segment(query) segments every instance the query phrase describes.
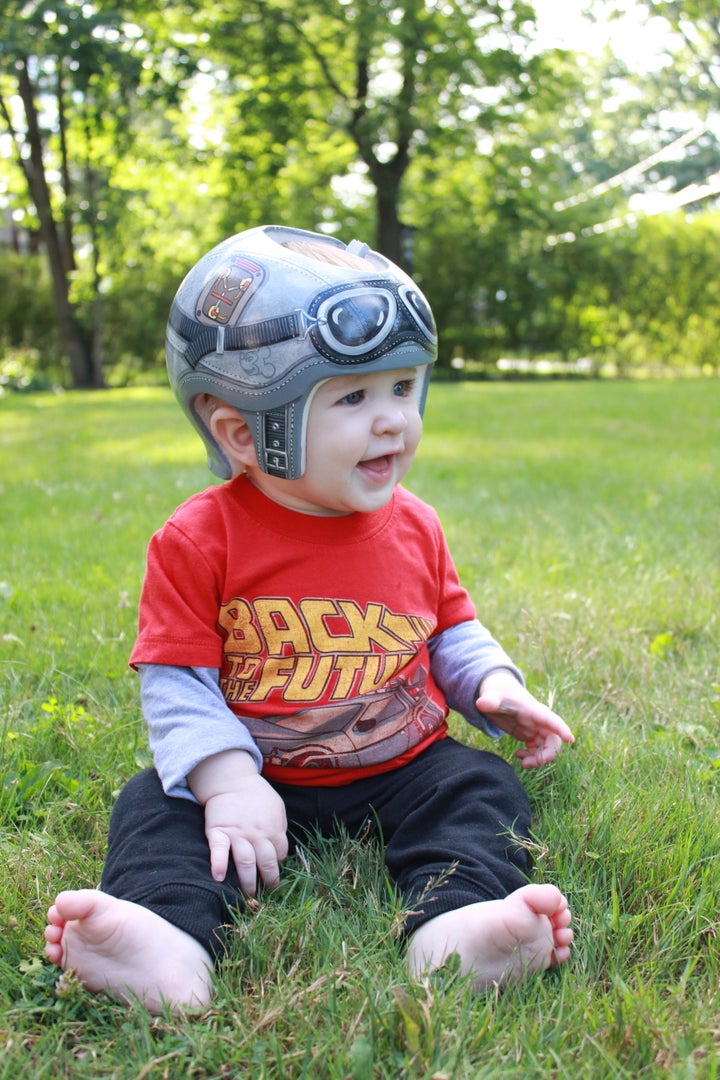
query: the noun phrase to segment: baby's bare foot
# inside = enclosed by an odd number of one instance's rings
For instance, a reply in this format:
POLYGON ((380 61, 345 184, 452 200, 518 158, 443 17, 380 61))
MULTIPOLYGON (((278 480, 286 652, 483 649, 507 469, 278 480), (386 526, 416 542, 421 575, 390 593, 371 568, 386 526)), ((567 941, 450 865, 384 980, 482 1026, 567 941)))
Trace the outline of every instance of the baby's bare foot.
POLYGON ((211 958, 197 941, 153 912, 140 906, 96 890, 85 889, 60 893, 48 913, 45 952, 51 962, 74 974, 91 992, 105 992, 116 999, 128 1001, 140 999, 152 1013, 160 1013, 165 1005, 175 1010, 204 1007, 211 998, 211 958))
POLYGON ((503 899, 473 904, 444 913, 424 924, 413 934, 408 951, 408 963, 411 974, 416 977, 439 967, 453 954, 459 954, 462 972, 473 974, 476 987, 480 989, 492 984, 500 985, 523 980, 531 974, 565 962, 569 957, 573 934, 570 929, 571 915, 566 899, 554 885, 532 884, 519 889, 503 899))

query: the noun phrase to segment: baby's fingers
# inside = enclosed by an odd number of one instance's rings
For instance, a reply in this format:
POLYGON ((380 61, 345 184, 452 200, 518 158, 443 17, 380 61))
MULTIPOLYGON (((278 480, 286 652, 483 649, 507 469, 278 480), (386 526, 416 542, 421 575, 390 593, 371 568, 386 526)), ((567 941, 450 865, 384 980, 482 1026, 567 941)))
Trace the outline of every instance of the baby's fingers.
POLYGON ((248 840, 241 838, 234 841, 232 848, 234 862, 242 892, 247 896, 255 897, 257 890, 258 864, 255 849, 248 840))
POLYGON ((211 873, 214 880, 219 881, 223 881, 226 876, 228 867, 230 846, 230 840, 226 833, 219 830, 211 830, 207 835, 210 852, 210 859, 211 873))
POLYGON ((257 871, 265 887, 269 889, 274 889, 278 887, 280 878, 279 859, 276 849, 270 840, 261 840, 256 842, 255 849, 255 854, 257 871))
POLYGON ((516 751, 516 756, 521 762, 524 768, 536 768, 554 761, 562 745, 561 737, 554 735, 547 735, 542 741, 534 741, 516 751))
POLYGON ((575 742, 575 737, 572 731, 562 718, 551 712, 552 722, 548 726, 555 736, 564 743, 571 744, 575 742))

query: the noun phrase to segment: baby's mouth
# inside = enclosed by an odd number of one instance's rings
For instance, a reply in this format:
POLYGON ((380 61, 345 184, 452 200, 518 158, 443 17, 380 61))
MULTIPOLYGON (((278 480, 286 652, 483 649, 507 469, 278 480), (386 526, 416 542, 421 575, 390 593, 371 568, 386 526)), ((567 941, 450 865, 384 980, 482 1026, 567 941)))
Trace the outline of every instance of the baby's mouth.
POLYGON ((358 463, 358 467, 365 473, 380 479, 385 478, 392 470, 393 455, 382 455, 382 456, 366 459, 358 463))

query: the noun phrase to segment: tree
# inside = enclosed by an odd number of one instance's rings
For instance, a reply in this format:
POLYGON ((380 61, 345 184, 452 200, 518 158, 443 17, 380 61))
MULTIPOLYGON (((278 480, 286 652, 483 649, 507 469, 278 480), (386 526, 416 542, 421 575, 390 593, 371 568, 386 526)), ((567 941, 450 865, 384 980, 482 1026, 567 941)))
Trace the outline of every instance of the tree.
POLYGON ((672 146, 679 136, 689 136, 684 145, 677 143, 677 151, 639 171, 625 185, 625 193, 654 191, 667 207, 686 204, 672 197, 695 183, 702 187, 706 179, 717 172, 717 160, 720 147, 717 118, 720 101, 720 21, 714 0, 615 0, 596 0, 592 7, 600 18, 620 18, 632 9, 641 12, 648 25, 653 22, 664 31, 662 48, 650 64, 638 71, 629 70, 616 62, 614 66, 620 78, 619 91, 626 104, 634 99, 637 122, 630 128, 636 162, 649 157, 662 146, 672 146))
MULTIPOLYGON (((74 262, 70 224, 67 216, 56 217, 45 162, 45 152, 38 97, 38 86, 33 77, 47 79, 45 60, 37 55, 35 44, 46 27, 41 11, 32 10, 27 18, 21 18, 20 5, 11 1, 3 20, 2 30, 3 92, 0 96, 0 113, 12 138, 17 163, 26 181, 29 195, 37 215, 40 237, 47 252, 51 272, 53 297, 62 343, 69 357, 74 382, 78 385, 88 385, 93 381, 92 364, 85 335, 78 321, 70 296, 70 275, 74 262), (15 120, 7 91, 8 84, 14 75, 13 89, 22 107, 24 123, 23 129, 15 120)), ((53 88, 47 87, 47 94, 55 99, 63 135, 65 117, 64 64, 58 60, 52 67, 53 88)), ((69 181, 67 171, 63 168, 63 179, 68 187, 69 181)))
POLYGON ((406 259, 404 222, 404 183, 415 159, 475 152, 480 136, 509 122, 515 110, 537 93, 545 62, 526 48, 534 10, 521 0, 506 3, 495 0, 335 0, 247 0, 241 7, 228 0, 197 16, 208 33, 214 62, 227 73, 226 92, 234 95, 242 124, 237 143, 247 139, 248 129, 273 131, 277 170, 311 129, 315 144, 327 140, 336 148, 335 173, 359 158, 375 191, 376 245, 400 264, 406 259))
MULTIPOLYGON (((28 0, 7 0, 0 22, 0 117, 12 141, 15 161, 26 183, 28 215, 34 217, 50 269, 53 297, 62 345, 68 357, 72 384, 78 388, 103 385, 101 294, 101 239, 113 214, 111 171, 132 137, 130 118, 132 97, 138 95, 145 80, 152 88, 153 75, 147 62, 152 46, 120 8, 106 9, 80 0, 28 0), (80 246, 89 253, 85 259, 78 258, 80 246)), ((146 0, 146 14, 153 9, 146 0)))

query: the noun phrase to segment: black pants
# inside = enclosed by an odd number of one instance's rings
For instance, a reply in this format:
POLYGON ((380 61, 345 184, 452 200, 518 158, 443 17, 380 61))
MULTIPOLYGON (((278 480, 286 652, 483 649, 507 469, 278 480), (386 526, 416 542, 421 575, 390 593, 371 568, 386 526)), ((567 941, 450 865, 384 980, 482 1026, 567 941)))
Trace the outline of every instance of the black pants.
MULTIPOLYGON (((497 755, 466 747, 449 738, 436 742, 405 767, 339 787, 302 787, 272 784, 285 802, 291 839, 318 828, 328 835, 341 823, 355 836, 369 820, 379 825, 386 865, 410 912, 406 924, 407 934, 438 914, 484 900, 501 898, 526 883, 531 863, 526 849, 516 839, 529 837, 530 817, 528 797, 511 767, 497 755)), ((155 770, 149 769, 133 777, 122 791, 111 815, 108 854, 101 885, 104 892, 145 906, 197 939, 210 954, 221 956, 225 946, 224 926, 232 921, 232 912, 244 908, 237 876, 232 865, 223 883, 212 880, 202 807, 190 801, 165 796, 155 770)))

